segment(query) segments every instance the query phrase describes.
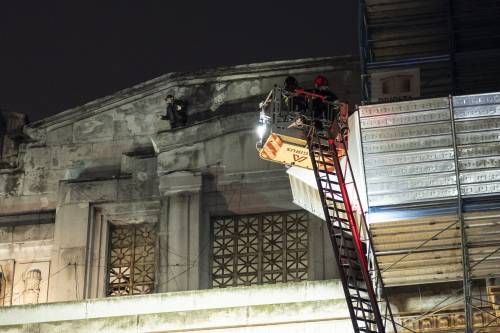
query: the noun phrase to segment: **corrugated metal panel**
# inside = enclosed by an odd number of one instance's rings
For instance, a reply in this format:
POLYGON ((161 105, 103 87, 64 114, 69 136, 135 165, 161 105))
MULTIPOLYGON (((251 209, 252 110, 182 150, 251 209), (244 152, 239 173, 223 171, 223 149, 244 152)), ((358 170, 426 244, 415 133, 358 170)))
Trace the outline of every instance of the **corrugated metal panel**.
POLYGON ((366 106, 360 107, 361 121, 361 133, 369 206, 383 206, 453 198, 457 194, 452 132, 450 117, 449 103, 447 98, 436 98, 434 99, 366 106))
POLYGON ((458 151, 458 165, 460 172, 461 192, 465 197, 489 194, 500 193, 500 92, 499 93, 485 94, 453 97, 453 107, 455 116, 458 151))
MULTIPOLYGON (((412 220, 397 221, 372 224, 371 229, 376 253, 385 284, 389 286, 417 284, 462 280, 462 270, 459 223, 455 214, 436 217, 428 217, 412 220)), ((500 276, 500 252, 494 253, 500 245, 500 211, 472 213, 464 214, 467 238, 469 245, 469 256, 472 278, 496 277, 500 276)))
MULTIPOLYGON (((457 191, 451 113, 448 98, 436 98, 424 100, 364 106, 360 107, 361 136, 369 207, 407 204, 432 204, 435 200, 452 199, 457 196, 457 191)), ((499 194, 500 187, 500 93, 458 96, 452 98, 458 160, 462 196, 466 197, 499 194)))
POLYGON ((325 220, 324 212, 321 201, 313 171, 298 167, 292 166, 287 171, 289 176, 293 199, 293 203, 317 216, 323 220, 325 220))

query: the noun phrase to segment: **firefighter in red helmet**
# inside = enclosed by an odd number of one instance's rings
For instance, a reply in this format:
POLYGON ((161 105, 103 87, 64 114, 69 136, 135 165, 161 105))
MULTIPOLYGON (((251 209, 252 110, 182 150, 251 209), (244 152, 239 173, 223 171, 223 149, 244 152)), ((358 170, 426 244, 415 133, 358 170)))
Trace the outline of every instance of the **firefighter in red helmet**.
POLYGON ((314 98, 312 102, 312 107, 315 119, 324 119, 328 118, 333 119, 337 116, 333 114, 334 110, 329 104, 338 100, 337 96, 329 89, 328 84, 328 80, 322 75, 317 75, 314 81, 314 88, 313 92, 318 95, 323 96, 323 98, 314 98))
POLYGON ((315 79, 314 80, 314 93, 324 96, 326 101, 335 101, 338 99, 336 95, 330 90, 329 89, 328 85, 328 81, 325 77, 321 75, 317 75, 315 79))

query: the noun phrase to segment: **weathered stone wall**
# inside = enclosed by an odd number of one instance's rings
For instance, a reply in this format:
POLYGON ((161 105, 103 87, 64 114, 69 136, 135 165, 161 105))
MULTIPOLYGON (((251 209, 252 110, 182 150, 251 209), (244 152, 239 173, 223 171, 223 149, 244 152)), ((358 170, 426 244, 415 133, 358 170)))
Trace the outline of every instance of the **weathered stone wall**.
POLYGON ((18 150, 19 142, 22 136, 22 130, 28 121, 26 115, 14 112, 5 112, 0 110, 0 169, 11 169, 17 167, 18 157, 18 150))
MULTIPOLYGON (((75 180, 119 175, 123 153, 151 148, 150 137, 169 128, 168 121, 160 121, 160 115, 165 114, 163 98, 170 93, 188 102, 189 125, 204 120, 255 111, 257 103, 275 84, 281 84, 286 75, 293 74, 307 87, 311 87, 314 76, 318 73, 323 73, 329 78, 333 90, 343 99, 355 103, 358 96, 357 60, 351 57, 328 58, 277 62, 233 67, 196 73, 170 74, 145 83, 34 123, 24 129, 31 140, 24 148, 25 152, 22 157, 23 172, 15 177, 4 177, 0 183, 0 213, 4 213, 55 208, 57 204, 58 181, 63 180, 75 180)), ((182 145, 186 133, 178 132, 171 139, 182 138, 177 144, 182 145)), ((179 152, 172 151, 168 157, 179 152)))
MULTIPOLYGON (((214 215, 270 212, 297 209, 291 202, 290 186, 283 167, 260 160, 256 154, 254 129, 257 117, 257 103, 277 84, 281 84, 287 75, 295 75, 305 88, 310 88, 314 77, 320 72, 330 80, 332 88, 340 98, 354 103, 358 97, 358 63, 353 56, 276 62, 232 67, 198 72, 169 74, 31 124, 24 128, 24 142, 20 148, 19 170, 0 175, 0 214, 13 217, 21 213, 56 210, 54 233, 50 256, 49 301, 58 301, 105 296, 105 287, 107 248, 107 227, 109 223, 158 223, 159 237, 158 247, 157 292, 206 288, 211 286, 209 269, 209 218, 214 215), (165 112, 164 98, 168 93, 188 102, 188 127, 171 131, 168 122, 159 119, 165 112), (185 266, 193 268, 181 274, 178 268, 185 266), (184 259, 180 260, 171 253, 180 254, 184 259)), ((311 278, 320 279, 335 276, 335 270, 324 262, 333 262, 321 223, 311 223, 310 235, 315 239, 311 249, 311 278)), ((5 254, 0 260, 11 260, 10 255, 5 254)))
POLYGON ((0 331, 9 333, 48 332, 135 332, 293 332, 353 332, 340 281, 321 281, 259 286, 172 293, 85 301, 47 304, 35 307, 27 306, 0 309, 0 331))
POLYGON ((50 274, 50 261, 53 244, 54 232, 54 223, 23 224, 19 223, 4 226, 0 226, 0 263, 1 283, 0 306, 26 304, 28 301, 24 298, 27 287, 25 279, 28 272, 34 270, 39 270, 44 281, 38 287, 36 293, 36 297, 29 301, 31 303, 43 303, 47 301, 48 293, 48 278, 50 274))

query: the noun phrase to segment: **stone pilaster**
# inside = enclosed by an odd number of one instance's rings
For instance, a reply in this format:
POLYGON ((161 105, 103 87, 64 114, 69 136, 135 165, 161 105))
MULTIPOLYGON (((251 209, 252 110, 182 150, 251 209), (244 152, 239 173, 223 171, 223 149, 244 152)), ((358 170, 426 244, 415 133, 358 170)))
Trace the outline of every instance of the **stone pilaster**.
POLYGON ((202 178, 201 174, 196 172, 179 171, 160 176, 160 190, 162 198, 162 203, 159 230, 159 261, 157 287, 158 292, 191 290, 200 289, 200 256, 209 249, 200 247, 200 238, 209 236, 200 235, 200 223, 201 193, 202 178))

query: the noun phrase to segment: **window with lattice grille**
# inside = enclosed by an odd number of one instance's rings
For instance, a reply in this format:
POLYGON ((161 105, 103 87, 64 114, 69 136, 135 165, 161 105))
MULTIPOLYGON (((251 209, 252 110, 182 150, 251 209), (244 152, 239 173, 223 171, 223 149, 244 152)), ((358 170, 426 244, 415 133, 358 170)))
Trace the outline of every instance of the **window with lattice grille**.
POLYGON ((108 288, 107 292, 108 296, 117 296, 139 294, 146 294, 154 291, 155 271, 155 253, 156 229, 154 224, 130 224, 126 225, 111 225, 110 232, 110 250, 108 276, 108 288))
POLYGON ((220 217, 212 218, 212 248, 213 254, 212 273, 213 287, 223 287, 307 280, 308 274, 308 226, 309 220, 308 213, 300 211, 269 214, 220 217))

